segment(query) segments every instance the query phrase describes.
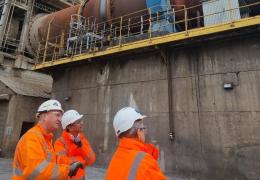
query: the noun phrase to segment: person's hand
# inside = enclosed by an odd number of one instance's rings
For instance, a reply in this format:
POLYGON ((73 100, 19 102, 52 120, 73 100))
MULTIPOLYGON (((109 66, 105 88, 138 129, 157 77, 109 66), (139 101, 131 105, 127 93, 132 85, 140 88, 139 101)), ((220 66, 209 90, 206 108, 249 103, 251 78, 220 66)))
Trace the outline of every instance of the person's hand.
POLYGON ((83 170, 83 165, 79 162, 75 162, 71 164, 70 164, 69 168, 69 172, 68 176, 70 177, 75 176, 79 168, 82 168, 83 170))

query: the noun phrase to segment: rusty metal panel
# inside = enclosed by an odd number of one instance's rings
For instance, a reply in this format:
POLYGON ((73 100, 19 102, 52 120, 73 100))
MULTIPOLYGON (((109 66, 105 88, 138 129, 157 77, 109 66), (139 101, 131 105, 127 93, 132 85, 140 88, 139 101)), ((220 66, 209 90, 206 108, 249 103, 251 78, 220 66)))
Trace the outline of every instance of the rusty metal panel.
POLYGON ((27 47, 31 52, 32 53, 36 51, 38 47, 38 43, 46 40, 48 29, 49 24, 51 23, 50 32, 49 36, 51 37, 60 36, 62 31, 64 30, 65 34, 68 29, 71 16, 71 14, 77 14, 77 13, 79 9, 79 5, 75 5, 77 6, 70 7, 54 13, 48 14, 50 15, 44 14, 39 14, 33 18, 33 21, 29 31, 29 42, 27 43, 27 47))

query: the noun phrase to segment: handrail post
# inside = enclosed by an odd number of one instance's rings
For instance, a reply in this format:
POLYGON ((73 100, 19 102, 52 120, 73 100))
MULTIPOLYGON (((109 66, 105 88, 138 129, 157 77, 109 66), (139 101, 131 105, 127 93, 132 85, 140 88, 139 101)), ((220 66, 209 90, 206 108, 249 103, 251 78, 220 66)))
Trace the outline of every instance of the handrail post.
POLYGON ((185 15, 185 27, 186 37, 188 34, 188 16, 186 7, 184 4, 184 9, 185 13, 184 11, 185 15))
POLYGON ((65 32, 66 31, 62 30, 61 35, 59 49, 59 55, 62 55, 62 51, 64 48, 65 36, 65 32))
POLYGON ((152 22, 151 17, 152 19, 151 10, 150 8, 148 9, 149 13, 149 36, 151 39, 152 35, 152 22))
POLYGON ((44 51, 43 62, 45 62, 46 58, 47 51, 49 38, 51 26, 51 24, 54 19, 54 16, 49 23, 48 26, 48 28, 46 40, 45 47, 44 51))
POLYGON ((120 19, 120 34, 119 45, 121 45, 122 39, 122 28, 123 20, 123 16, 121 16, 120 19))
POLYGON ((228 0, 228 8, 230 19, 231 23, 233 21, 232 18, 233 20, 232 13, 232 9, 230 0, 228 0))
POLYGON ((129 38, 130 31, 130 27, 131 19, 129 17, 128 22, 128 36, 129 38))

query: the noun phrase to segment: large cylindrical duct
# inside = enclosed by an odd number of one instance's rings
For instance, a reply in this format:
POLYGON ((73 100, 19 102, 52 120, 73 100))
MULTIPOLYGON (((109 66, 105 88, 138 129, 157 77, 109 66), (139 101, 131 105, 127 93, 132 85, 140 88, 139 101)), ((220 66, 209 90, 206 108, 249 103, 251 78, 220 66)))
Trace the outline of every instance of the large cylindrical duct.
POLYGON ((71 14, 77 14, 78 10, 80 6, 78 5, 76 6, 70 7, 54 13, 48 14, 39 14, 34 17, 32 21, 31 28, 30 26, 28 41, 26 46, 29 51, 29 52, 33 54, 37 50, 39 43, 40 42, 45 41, 48 33, 48 29, 50 30, 49 35, 50 33, 50 37, 53 37, 61 35, 62 30, 67 29, 66 26, 68 26, 71 18, 71 14), (49 25, 51 26, 49 29, 49 25))
MULTIPOLYGON (((65 34, 68 33, 70 19, 72 14, 77 14, 79 11, 80 5, 76 5, 51 14, 40 14, 35 17, 34 18, 30 28, 28 41, 27 44, 27 48, 31 53, 36 52, 40 41, 45 41, 47 36, 52 38, 60 35, 63 30, 65 34)), ((146 0, 89 0, 88 2, 82 11, 82 15, 87 18, 90 17, 94 17, 97 23, 103 21, 108 21, 117 17, 143 10, 147 8, 146 4, 146 0)), ((172 5, 178 5, 179 9, 181 9, 181 5, 185 5, 188 7, 194 5, 199 4, 199 0, 190 1, 186 0, 171 0, 172 5)), ((52 39, 49 41, 53 42, 56 40, 52 39)), ((132 15, 136 16, 137 14, 132 15)))
MULTIPOLYGON (((64 30, 66 35, 68 29, 70 20, 72 14, 77 14, 79 11, 80 5, 70 7, 54 13, 46 15, 38 15, 34 18, 29 32, 30 32, 28 41, 27 45, 27 49, 32 53, 36 52, 40 41, 45 41, 48 33, 48 28, 49 30, 49 37, 53 37, 61 35, 61 31, 64 30), (51 27, 49 28, 49 23, 51 27)), ((94 17, 96 20, 96 22, 107 21, 119 16, 121 16, 129 13, 138 11, 146 8, 145 0, 132 0, 129 4, 129 0, 90 0, 84 8, 82 13, 84 17, 88 18, 89 17, 94 17)), ((55 40, 51 40, 52 42, 55 40)))
MULTIPOLYGON (((191 19, 199 15, 202 10, 201 4, 201 0, 171 0, 171 4, 174 5, 174 8, 176 12, 176 19, 177 21, 181 21, 185 19, 185 10, 186 8, 187 15, 187 19, 191 19)), ((190 27, 192 22, 192 21, 189 21, 188 23, 190 27)))

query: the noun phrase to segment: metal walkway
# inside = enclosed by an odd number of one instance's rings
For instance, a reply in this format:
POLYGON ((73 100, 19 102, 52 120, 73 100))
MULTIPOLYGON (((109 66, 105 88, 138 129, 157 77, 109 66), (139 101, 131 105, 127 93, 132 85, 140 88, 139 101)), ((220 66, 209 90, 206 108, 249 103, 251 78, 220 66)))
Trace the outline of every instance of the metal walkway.
MULTIPOLYGON (((61 50, 56 46, 52 52, 48 46, 49 42, 45 42, 44 47, 45 49, 38 51, 38 60, 34 66, 34 70, 38 70, 63 64, 79 61, 82 61, 104 56, 125 52, 142 48, 152 47, 158 45, 183 41, 197 37, 201 37, 229 31, 236 30, 242 28, 255 26, 260 24, 260 13, 254 16, 250 17, 247 16, 239 18, 234 18, 235 14, 240 10, 249 7, 260 7, 260 2, 252 4, 243 6, 236 8, 226 10, 226 12, 231 18, 224 22, 215 23, 206 25, 205 19, 211 16, 216 19, 218 14, 214 13, 189 19, 185 15, 183 20, 178 22, 176 21, 171 22, 175 27, 178 23, 183 26, 182 30, 175 32, 159 33, 161 32, 153 32, 151 29, 151 23, 152 19, 150 18, 147 20, 149 27, 146 31, 140 31, 138 36, 143 37, 138 40, 137 41, 137 37, 134 41, 128 41, 129 34, 123 35, 123 32, 128 32, 129 28, 125 31, 122 30, 128 26, 123 26, 122 21, 123 17, 119 18, 121 23, 117 28, 119 28, 119 35, 111 37, 111 33, 109 36, 110 39, 114 40, 112 45, 104 47, 103 46, 102 42, 98 43, 95 40, 94 48, 83 51, 82 49, 79 50, 75 48, 75 53, 68 56, 58 56, 56 48, 58 48, 58 52, 66 52, 66 49, 61 50), (199 21, 204 20, 204 24, 203 27, 189 28, 189 23, 194 20, 199 21), (44 51, 43 55, 39 55, 44 51)), ((187 9, 184 9, 184 14, 187 14, 187 9)), ((145 26, 147 24, 141 24, 141 28, 145 26)), ((94 33, 97 35, 101 35, 101 33, 94 33)), ((219 12, 223 15, 223 11, 219 12)), ((108 39, 105 36, 104 39, 108 39)), ((177 12, 172 11, 173 13, 177 12)), ((102 32, 103 34, 107 33, 102 32)))

